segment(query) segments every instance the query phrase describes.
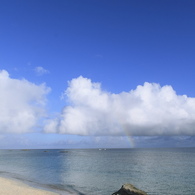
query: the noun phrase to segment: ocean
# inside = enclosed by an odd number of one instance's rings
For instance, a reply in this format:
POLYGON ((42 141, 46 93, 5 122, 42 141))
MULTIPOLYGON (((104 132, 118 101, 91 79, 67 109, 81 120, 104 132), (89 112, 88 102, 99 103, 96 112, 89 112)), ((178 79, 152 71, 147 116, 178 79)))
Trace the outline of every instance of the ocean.
POLYGON ((130 149, 81 149, 59 150, 0 150, 0 176, 12 178, 25 182, 36 187, 50 189, 54 191, 58 191, 61 194, 90 195, 110 195, 120 189, 121 185, 126 183, 130 183, 140 189, 145 191, 150 195, 195 195, 195 148, 179 148, 145 149, 139 149, 134 148, 130 149))

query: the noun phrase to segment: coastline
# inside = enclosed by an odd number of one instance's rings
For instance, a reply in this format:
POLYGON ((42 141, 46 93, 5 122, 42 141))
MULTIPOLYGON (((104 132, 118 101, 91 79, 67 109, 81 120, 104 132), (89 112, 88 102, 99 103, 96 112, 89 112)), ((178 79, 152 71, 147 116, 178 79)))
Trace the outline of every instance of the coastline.
POLYGON ((22 182, 13 179, 3 178, 5 177, 0 177, 0 194, 7 195, 14 195, 12 194, 19 195, 33 195, 31 194, 40 195, 57 195, 60 193, 57 193, 50 191, 45 190, 36 188, 28 185, 22 182))

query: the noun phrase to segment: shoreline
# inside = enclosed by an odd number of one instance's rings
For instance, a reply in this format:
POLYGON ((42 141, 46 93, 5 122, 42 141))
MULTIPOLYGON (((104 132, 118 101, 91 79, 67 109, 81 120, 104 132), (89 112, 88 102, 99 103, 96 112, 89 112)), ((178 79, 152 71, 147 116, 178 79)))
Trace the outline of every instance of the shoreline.
POLYGON ((33 187, 22 182, 14 179, 6 178, 1 176, 0 179, 0 186, 1 186, 0 190, 0 194, 9 195, 14 195, 12 194, 20 195, 29 195, 33 194, 40 195, 57 195, 59 194, 51 191, 49 191, 45 190, 34 187, 33 187))
POLYGON ((62 194, 60 195, 70 195, 70 193, 62 192, 62 193, 55 191, 57 192, 47 189, 37 188, 19 180, 0 176, 0 194, 7 195, 14 195, 12 194, 19 195, 33 195, 31 194, 40 195, 58 195, 62 194))
POLYGON ((62 186, 58 186, 54 184, 44 184, 36 182, 37 181, 30 180, 23 178, 17 174, 4 171, 0 171, 0 195, 2 194, 5 195, 14 195, 12 194, 21 195, 33 195, 31 194, 40 195, 77 195, 81 193, 79 192, 78 192, 72 189, 67 186, 65 188, 62 186))

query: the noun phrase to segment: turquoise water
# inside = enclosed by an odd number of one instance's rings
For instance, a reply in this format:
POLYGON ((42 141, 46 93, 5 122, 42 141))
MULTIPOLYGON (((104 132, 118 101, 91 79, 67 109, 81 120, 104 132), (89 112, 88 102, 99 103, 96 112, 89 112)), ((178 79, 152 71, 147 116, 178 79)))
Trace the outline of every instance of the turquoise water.
POLYGON ((0 150, 0 175, 16 178, 23 181, 27 181, 31 184, 39 187, 50 188, 54 190, 61 189, 60 194, 68 194, 66 190, 82 195, 110 195, 121 187, 122 184, 127 183, 131 183, 137 187, 145 191, 150 195, 195 195, 195 148, 176 148, 174 149, 114 149, 100 150, 96 149, 76 150, 31 150, 27 151, 17 150, 0 150))

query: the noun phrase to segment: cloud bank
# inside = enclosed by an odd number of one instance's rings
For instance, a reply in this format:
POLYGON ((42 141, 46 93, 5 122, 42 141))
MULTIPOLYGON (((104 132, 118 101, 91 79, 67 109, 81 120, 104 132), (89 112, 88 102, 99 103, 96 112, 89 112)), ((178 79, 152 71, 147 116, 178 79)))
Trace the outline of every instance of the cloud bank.
POLYGON ((1 70, 0 73, 0 133, 23 133, 31 131, 35 129, 41 117, 45 116, 44 106, 46 102, 46 94, 51 90, 43 84, 39 85, 36 85, 24 79, 20 80, 11 78, 6 70, 1 70))
POLYGON ((191 98, 184 95, 177 95, 171 86, 165 86, 161 87, 159 84, 146 82, 143 86, 139 85, 136 89, 128 92, 124 92, 117 94, 110 93, 102 90, 100 83, 94 83, 89 79, 81 77, 71 80, 67 89, 64 94, 67 99, 70 106, 65 106, 59 117, 47 121, 45 126, 44 131, 48 133, 74 134, 81 135, 136 135, 134 136, 145 135, 195 135, 195 98, 191 98))
MULTIPOLYGON (((181 135, 195 135, 195 98, 191 98, 184 95, 177 95, 171 86, 161 86, 155 83, 144 83, 144 85, 140 85, 135 89, 128 92, 124 92, 117 94, 112 93, 102 90, 100 83, 95 83, 88 79, 81 76, 73 79, 68 83, 68 87, 64 94, 67 106, 64 107, 61 113, 56 117, 45 121, 43 129, 47 133, 54 133, 78 135, 113 136, 121 136, 126 135, 142 136, 181 135)), ((45 84, 37 85, 24 79, 11 79, 7 71, 3 70, 0 73, 0 133, 23 133, 35 131, 41 123, 46 115, 45 108, 46 100, 46 96, 50 90, 45 84)))

